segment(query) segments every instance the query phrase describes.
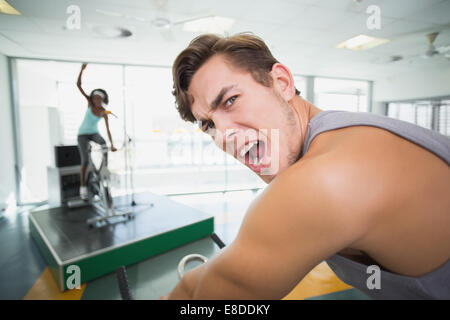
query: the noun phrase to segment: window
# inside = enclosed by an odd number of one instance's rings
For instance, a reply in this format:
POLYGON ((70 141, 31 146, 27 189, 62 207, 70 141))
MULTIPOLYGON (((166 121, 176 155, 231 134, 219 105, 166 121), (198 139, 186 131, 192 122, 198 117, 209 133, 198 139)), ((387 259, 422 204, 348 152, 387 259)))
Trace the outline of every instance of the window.
POLYGON ((388 106, 388 116, 391 117, 412 123, 416 123, 416 109, 413 103, 390 103, 388 106))
POLYGON ((300 96, 303 96, 301 97, 306 98, 307 85, 306 78, 302 76, 297 75, 293 75, 295 85, 296 89, 300 91, 300 96))
POLYGON ((314 83, 315 105, 319 108, 325 110, 338 110, 356 112, 368 112, 368 82, 366 81, 347 80, 327 78, 315 78, 314 83))
POLYGON ((425 128, 437 131, 448 136, 450 135, 450 100, 446 99, 432 99, 428 100, 422 100, 407 102, 394 102, 388 103, 388 116, 394 118, 416 124, 425 128))
POLYGON ((439 109, 439 132, 444 135, 450 136, 450 100, 442 100, 439 109))

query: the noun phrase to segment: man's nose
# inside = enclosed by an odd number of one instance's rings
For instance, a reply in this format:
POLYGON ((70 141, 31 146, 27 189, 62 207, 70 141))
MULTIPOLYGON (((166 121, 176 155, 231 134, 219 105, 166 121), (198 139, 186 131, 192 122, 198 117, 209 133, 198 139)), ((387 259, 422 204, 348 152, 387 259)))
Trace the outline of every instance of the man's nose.
POLYGON ((220 147, 224 150, 230 152, 234 152, 235 146, 235 141, 237 136, 238 130, 231 122, 232 121, 222 121, 219 123, 214 123, 216 124, 215 129, 217 130, 215 139, 217 144, 221 145, 220 147))

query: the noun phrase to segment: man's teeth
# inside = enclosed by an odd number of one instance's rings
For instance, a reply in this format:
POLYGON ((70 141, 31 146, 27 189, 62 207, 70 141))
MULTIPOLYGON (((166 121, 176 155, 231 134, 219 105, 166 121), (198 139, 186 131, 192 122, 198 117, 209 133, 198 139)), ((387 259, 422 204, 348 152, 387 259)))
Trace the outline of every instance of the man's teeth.
POLYGON ((241 159, 242 158, 244 158, 246 153, 256 144, 259 142, 257 141, 249 143, 242 148, 240 152, 241 159))
POLYGON ((258 166, 262 164, 263 159, 262 156, 259 160, 258 157, 255 157, 252 162, 253 162, 253 165, 258 166))

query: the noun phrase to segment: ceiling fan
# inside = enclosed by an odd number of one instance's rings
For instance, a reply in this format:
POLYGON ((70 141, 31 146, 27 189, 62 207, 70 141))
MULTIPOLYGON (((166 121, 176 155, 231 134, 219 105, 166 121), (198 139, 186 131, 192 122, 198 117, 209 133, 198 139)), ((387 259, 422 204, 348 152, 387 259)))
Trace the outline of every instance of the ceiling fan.
MULTIPOLYGON (((407 57, 402 55, 391 55, 387 60, 382 58, 383 62, 379 60, 379 62, 384 63, 392 63, 404 60, 408 60, 410 62, 415 59, 420 58, 427 59, 441 57, 439 58, 444 58, 450 61, 450 45, 441 46, 437 48, 434 43, 440 32, 437 31, 426 34, 425 36, 427 40, 428 44, 428 49, 424 53, 411 56, 407 57)), ((390 39, 393 40, 398 39, 401 37, 397 37, 390 39)))
POLYGON ((428 49, 422 57, 425 58, 431 58, 437 55, 443 55, 448 59, 450 59, 450 45, 438 47, 437 49, 434 45, 436 38, 439 34, 439 32, 435 32, 426 35, 429 44, 429 48, 428 49))
POLYGON ((174 36, 172 31, 173 27, 184 24, 184 23, 214 17, 212 14, 204 15, 182 20, 173 21, 168 17, 167 10, 167 6, 168 0, 153 0, 154 3, 157 10, 156 14, 151 18, 140 16, 129 15, 125 13, 121 13, 117 12, 100 9, 95 9, 96 12, 107 16, 119 18, 133 20, 144 23, 150 23, 151 25, 159 30, 163 38, 170 41, 174 40, 174 36))

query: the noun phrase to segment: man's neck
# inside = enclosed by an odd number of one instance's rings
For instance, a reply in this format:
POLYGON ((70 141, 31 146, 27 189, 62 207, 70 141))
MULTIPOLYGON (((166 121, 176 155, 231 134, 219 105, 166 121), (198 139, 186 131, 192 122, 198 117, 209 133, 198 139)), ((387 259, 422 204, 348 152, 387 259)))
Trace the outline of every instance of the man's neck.
MULTIPOLYGON (((316 115, 322 111, 310 103, 299 96, 296 95, 293 99, 288 102, 294 113, 295 122, 297 127, 299 131, 299 138, 301 141, 301 146, 300 150, 302 150, 306 136, 308 125, 311 119, 316 115)), ((265 183, 269 184, 277 175, 267 176, 260 176, 265 183)), ((301 155, 300 151, 298 158, 294 161, 296 162, 300 159, 301 155)))
POLYGON ((302 149, 304 144, 307 132, 308 125, 312 118, 322 111, 306 100, 299 96, 295 96, 291 101, 290 104, 292 108, 296 115, 296 121, 297 121, 301 136, 301 141, 302 149))

